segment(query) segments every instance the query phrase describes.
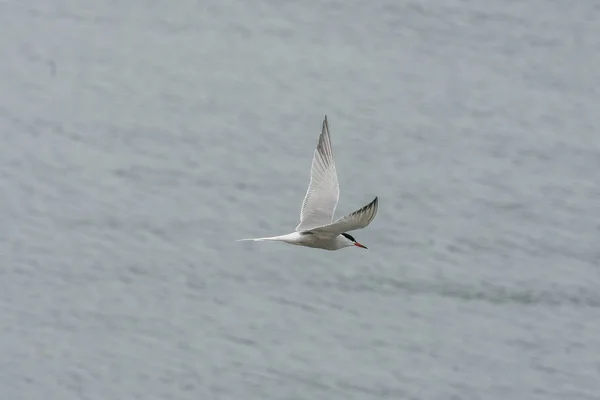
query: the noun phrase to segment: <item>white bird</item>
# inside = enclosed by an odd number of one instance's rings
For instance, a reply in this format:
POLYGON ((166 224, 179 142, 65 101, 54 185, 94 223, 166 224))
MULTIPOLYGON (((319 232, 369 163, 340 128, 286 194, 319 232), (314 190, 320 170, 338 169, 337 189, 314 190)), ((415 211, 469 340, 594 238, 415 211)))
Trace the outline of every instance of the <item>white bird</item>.
POLYGON ((346 247, 355 246, 366 249, 367 247, 359 243, 347 232, 367 227, 376 215, 378 207, 378 197, 367 205, 333 222, 334 212, 339 199, 339 187, 327 118, 326 115, 322 125, 322 129, 312 162, 310 183, 301 208, 300 222, 293 233, 279 236, 259 238, 241 239, 237 241, 276 241, 301 246, 331 250, 338 250, 346 247))

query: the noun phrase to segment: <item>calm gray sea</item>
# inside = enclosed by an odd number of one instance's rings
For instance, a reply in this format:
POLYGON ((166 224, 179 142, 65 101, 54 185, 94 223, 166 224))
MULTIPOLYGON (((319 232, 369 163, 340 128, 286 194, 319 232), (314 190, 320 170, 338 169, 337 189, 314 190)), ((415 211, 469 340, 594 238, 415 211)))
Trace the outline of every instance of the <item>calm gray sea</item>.
POLYGON ((466 1, 462 0, 305 1, 0 0, 0 398, 9 400, 142 399, 283 399, 563 400, 600 398, 600 6, 593 0, 466 1), (331 252, 273 243, 234 242, 240 238, 284 234, 294 230, 308 182, 311 159, 325 113, 329 118, 341 189, 338 215, 346 214, 380 196, 379 214, 367 229, 352 234, 370 250, 352 248, 331 252))

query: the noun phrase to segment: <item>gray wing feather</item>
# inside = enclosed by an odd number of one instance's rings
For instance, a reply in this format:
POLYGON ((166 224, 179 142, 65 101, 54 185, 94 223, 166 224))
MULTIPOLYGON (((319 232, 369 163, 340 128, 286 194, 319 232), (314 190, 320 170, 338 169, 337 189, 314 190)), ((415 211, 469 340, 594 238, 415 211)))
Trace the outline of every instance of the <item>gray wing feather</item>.
POLYGON ((331 141, 327 117, 325 116, 322 126, 322 131, 319 137, 317 148, 315 150, 311 168, 311 176, 309 185, 302 205, 299 224, 296 228, 296 231, 304 231, 328 224, 331 224, 333 217, 339 198, 339 187, 331 141))
POLYGON ((335 235, 354 230, 362 229, 368 226, 375 217, 378 209, 378 197, 375 197, 373 201, 359 209, 341 218, 330 224, 312 229, 311 232, 318 233, 335 235))

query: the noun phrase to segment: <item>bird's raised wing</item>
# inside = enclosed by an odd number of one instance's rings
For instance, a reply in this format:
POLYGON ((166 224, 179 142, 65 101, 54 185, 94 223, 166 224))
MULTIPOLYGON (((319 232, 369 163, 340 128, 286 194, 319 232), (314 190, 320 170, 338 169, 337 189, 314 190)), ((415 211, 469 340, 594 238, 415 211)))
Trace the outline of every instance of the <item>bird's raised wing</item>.
POLYGON ((375 218, 378 208, 378 197, 376 197, 372 202, 348 215, 341 218, 330 224, 312 229, 311 232, 335 235, 354 230, 362 229, 369 225, 371 221, 375 218))
POLYGON ((311 168, 311 176, 309 186, 302 205, 299 225, 296 227, 296 231, 304 231, 331 223, 339 198, 339 187, 327 118, 325 115, 317 147, 315 150, 311 168))

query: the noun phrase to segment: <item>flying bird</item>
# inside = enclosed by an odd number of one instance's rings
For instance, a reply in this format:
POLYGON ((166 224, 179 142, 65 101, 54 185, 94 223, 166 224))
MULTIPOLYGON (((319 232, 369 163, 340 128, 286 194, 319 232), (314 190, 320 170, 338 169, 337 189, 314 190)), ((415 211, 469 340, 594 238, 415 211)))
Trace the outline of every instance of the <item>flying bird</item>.
POLYGON ((327 116, 324 117, 322 129, 312 162, 310 182, 302 206, 300 216, 300 222, 293 233, 279 236, 243 239, 237 241, 274 241, 313 248, 329 250, 337 250, 352 246, 367 249, 364 245, 356 241, 354 237, 346 232, 366 228, 376 216, 378 205, 378 197, 363 207, 345 216, 333 221, 334 214, 339 198, 339 187, 327 116))

